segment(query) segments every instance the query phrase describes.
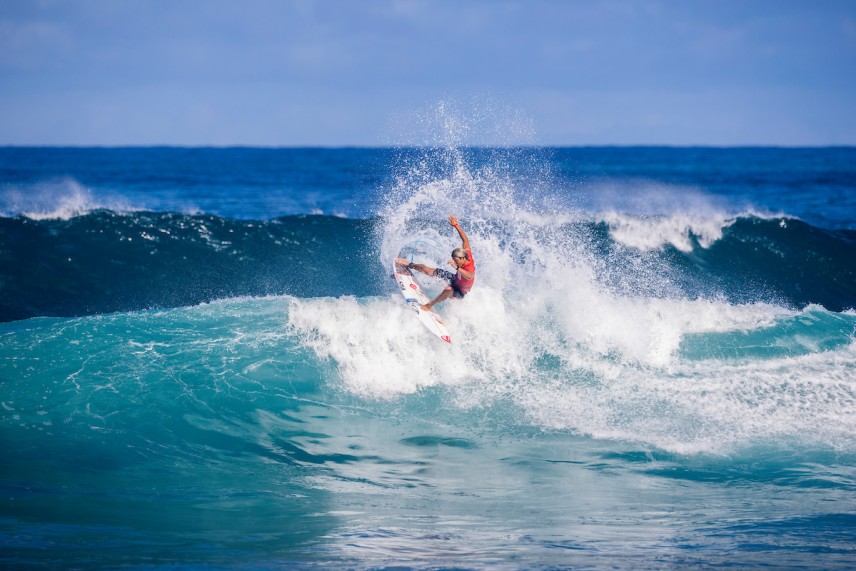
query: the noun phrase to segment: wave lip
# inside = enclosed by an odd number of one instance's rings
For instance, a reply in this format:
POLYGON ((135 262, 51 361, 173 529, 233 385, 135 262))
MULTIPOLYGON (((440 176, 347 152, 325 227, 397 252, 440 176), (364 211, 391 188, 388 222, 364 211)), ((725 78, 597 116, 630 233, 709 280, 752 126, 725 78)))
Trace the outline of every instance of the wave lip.
POLYGON ((618 212, 610 212, 602 215, 602 220, 609 226, 611 236, 618 242, 642 251, 658 249, 669 245, 684 253, 692 252, 696 243, 706 249, 722 238, 724 229, 733 223, 733 219, 728 219, 723 216, 708 217, 691 215, 649 216, 642 217, 625 215, 618 212))

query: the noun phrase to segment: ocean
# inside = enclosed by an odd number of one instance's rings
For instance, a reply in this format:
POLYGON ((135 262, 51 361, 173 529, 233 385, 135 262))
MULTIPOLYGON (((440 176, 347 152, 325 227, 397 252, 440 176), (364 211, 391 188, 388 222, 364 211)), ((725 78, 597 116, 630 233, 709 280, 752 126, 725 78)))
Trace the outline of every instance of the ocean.
POLYGON ((682 569, 852 569, 856 564, 856 148, 464 147, 442 146, 396 148, 0 148, 0 567, 11 569, 682 569), (469 296, 437 306, 453 338, 450 346, 423 329, 390 279, 390 261, 405 243, 422 238, 450 250, 461 243, 446 219, 456 214, 472 243, 478 278, 469 296))

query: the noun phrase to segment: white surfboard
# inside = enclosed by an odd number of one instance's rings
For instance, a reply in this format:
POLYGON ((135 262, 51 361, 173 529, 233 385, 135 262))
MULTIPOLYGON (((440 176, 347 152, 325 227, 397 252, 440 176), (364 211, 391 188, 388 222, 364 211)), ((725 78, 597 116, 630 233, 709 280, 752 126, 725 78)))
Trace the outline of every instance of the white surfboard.
POLYGON ((420 286, 415 280, 411 271, 406 265, 398 264, 393 259, 393 276, 396 280, 405 299, 409 306, 416 311, 419 319, 428 330, 447 343, 451 344, 450 336, 445 324, 437 314, 429 310, 424 310, 421 306, 431 301, 420 286))

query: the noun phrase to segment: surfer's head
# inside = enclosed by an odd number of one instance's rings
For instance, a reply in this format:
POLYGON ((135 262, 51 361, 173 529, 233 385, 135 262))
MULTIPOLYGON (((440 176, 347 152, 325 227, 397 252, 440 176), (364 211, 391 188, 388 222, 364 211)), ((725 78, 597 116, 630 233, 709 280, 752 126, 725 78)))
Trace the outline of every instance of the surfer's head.
POLYGON ((451 254, 454 259, 468 260, 468 254, 465 249, 461 248, 455 248, 451 254))

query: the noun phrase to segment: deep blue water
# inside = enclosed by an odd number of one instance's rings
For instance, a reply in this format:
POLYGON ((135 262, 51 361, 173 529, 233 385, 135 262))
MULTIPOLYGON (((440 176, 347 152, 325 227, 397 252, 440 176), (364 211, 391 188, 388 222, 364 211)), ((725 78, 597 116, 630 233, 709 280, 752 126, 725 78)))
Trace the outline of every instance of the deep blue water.
POLYGON ((517 149, 0 148, 0 479, 0 565, 9 568, 623 568, 851 569, 856 559, 856 148, 644 148, 517 149), (450 250, 458 239, 444 218, 456 213, 471 238, 479 275, 468 298, 439 305, 454 342, 440 343, 418 323, 388 277, 389 261, 403 244, 420 237, 450 250))

